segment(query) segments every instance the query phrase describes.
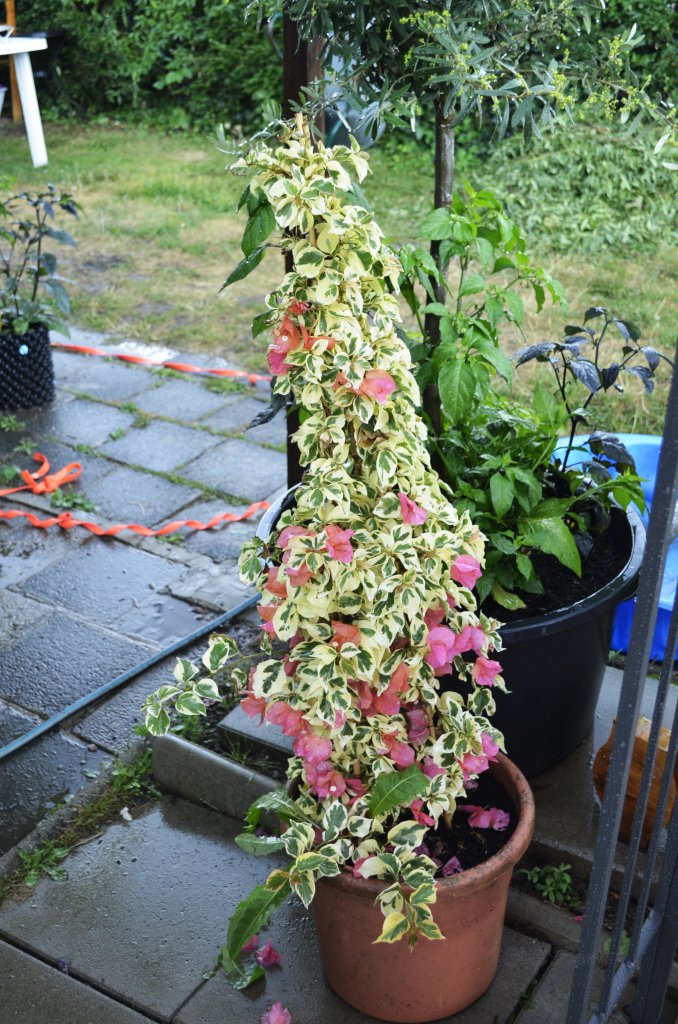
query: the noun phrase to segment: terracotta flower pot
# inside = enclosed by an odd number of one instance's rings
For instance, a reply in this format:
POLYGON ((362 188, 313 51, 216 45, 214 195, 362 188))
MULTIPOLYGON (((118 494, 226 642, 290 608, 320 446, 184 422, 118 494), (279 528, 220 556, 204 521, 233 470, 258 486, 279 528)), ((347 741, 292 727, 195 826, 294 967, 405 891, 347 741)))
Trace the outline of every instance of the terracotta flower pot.
POLYGON ((350 873, 319 881, 312 905, 325 977, 336 993, 359 1011, 390 1022, 428 1022, 459 1012, 479 998, 492 982, 497 969, 508 888, 514 867, 529 846, 534 824, 534 802, 528 783, 516 766, 503 755, 491 771, 506 791, 519 817, 517 828, 504 847, 483 864, 439 881, 433 916, 445 937, 444 941, 420 939, 412 950, 404 940, 393 944, 374 944, 384 920, 375 899, 385 883, 371 879, 355 879, 350 873))

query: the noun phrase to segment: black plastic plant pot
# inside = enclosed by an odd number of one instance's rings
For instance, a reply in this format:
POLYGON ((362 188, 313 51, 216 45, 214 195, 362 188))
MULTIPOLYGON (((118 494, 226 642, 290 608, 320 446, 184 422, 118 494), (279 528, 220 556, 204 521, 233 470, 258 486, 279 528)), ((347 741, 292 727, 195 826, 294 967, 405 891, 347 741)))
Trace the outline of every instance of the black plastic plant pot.
MULTIPOLYGON (((624 520, 629 555, 623 569, 607 584, 581 601, 557 611, 507 624, 500 631, 505 650, 496 655, 501 664, 509 693, 495 692, 497 710, 491 721, 504 734, 507 754, 527 777, 531 777, 556 765, 571 754, 591 729, 607 663, 615 609, 619 603, 633 596, 637 587, 645 546, 645 529, 639 514, 631 508, 626 514, 620 509, 617 514, 624 520)), ((266 511, 257 529, 257 537, 268 538, 283 511, 294 506, 294 490, 288 492, 266 511)), ((450 677, 443 677, 440 684, 458 687, 450 677)))
POLYGON ((31 328, 22 335, 17 335, 9 331, 0 331, 0 410, 6 411, 41 406, 55 398, 54 370, 48 330, 43 324, 31 328))
POLYGON ((620 602, 633 596, 637 587, 645 546, 645 529, 638 513, 630 509, 627 514, 629 559, 615 578, 585 599, 558 611, 508 624, 499 631, 505 648, 498 656, 509 693, 495 692, 497 708, 491 723, 503 732, 508 754, 526 776, 531 777, 556 765, 571 754, 591 729, 607 663, 615 609, 620 602))

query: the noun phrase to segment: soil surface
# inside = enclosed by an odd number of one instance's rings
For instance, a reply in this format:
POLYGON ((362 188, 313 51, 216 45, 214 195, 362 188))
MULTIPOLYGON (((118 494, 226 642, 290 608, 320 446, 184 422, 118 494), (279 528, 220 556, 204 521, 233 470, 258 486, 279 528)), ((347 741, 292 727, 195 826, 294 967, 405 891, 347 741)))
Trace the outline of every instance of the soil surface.
POLYGON ((508 842, 517 825, 517 813, 505 790, 487 771, 479 777, 477 788, 469 793, 468 800, 460 803, 452 819, 452 827, 447 829, 441 819, 438 829, 428 831, 425 841, 431 856, 443 865, 452 857, 457 856, 463 870, 467 870, 483 862, 496 853, 508 842), (509 813, 509 823, 506 829, 499 831, 492 828, 474 828, 469 823, 469 814, 460 809, 467 804, 487 808, 498 808, 509 813))
POLYGON ((588 558, 582 561, 582 576, 578 577, 554 557, 538 552, 533 555, 533 563, 544 588, 544 594, 533 594, 519 592, 527 607, 514 611, 501 607, 491 600, 483 604, 483 611, 503 622, 513 622, 562 609, 585 599, 603 587, 617 576, 628 562, 631 549, 631 534, 625 514, 620 513, 613 516, 610 528, 596 539, 588 558))

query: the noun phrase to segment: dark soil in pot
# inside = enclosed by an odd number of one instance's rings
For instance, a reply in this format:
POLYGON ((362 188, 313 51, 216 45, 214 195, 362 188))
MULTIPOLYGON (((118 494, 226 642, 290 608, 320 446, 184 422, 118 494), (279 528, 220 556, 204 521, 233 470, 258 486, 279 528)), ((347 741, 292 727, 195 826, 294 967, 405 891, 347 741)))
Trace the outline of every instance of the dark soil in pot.
POLYGON ((445 864, 453 857, 457 857, 464 871, 483 863, 502 848, 514 833, 517 823, 517 812, 506 791, 489 772, 485 772, 479 777, 477 789, 468 792, 468 800, 458 803, 450 828, 445 827, 442 817, 438 829, 427 832, 425 842, 431 857, 445 864), (486 808, 497 808, 509 814, 509 824, 505 829, 483 828, 472 827, 469 814, 462 809, 467 805, 486 808))
POLYGON ((571 606, 595 593, 621 573, 629 559, 630 551, 630 539, 626 518, 622 513, 613 515, 609 528, 596 538, 592 549, 586 560, 582 560, 582 576, 578 576, 552 556, 538 552, 533 555, 533 562, 544 587, 544 594, 519 593, 527 608, 511 611, 500 606, 491 600, 484 602, 482 610, 502 622, 515 622, 538 615, 543 615, 571 606))
POLYGON ((13 410, 38 406, 54 400, 55 394, 54 373, 48 330, 42 324, 28 330, 22 335, 16 335, 7 330, 0 332, 0 410, 13 410))

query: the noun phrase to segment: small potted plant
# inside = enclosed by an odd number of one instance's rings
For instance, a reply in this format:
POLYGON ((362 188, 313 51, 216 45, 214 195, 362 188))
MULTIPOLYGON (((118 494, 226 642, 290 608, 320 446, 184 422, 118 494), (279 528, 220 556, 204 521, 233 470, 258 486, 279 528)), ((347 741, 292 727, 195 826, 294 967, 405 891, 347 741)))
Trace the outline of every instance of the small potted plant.
MULTIPOLYGON (((461 1010, 485 991, 496 971, 507 890, 514 863, 530 843, 533 801, 522 775, 500 752, 503 738, 491 723, 495 691, 503 688, 496 622, 476 610, 473 588, 482 572, 484 542, 475 524, 446 501, 426 450, 426 430, 416 410, 419 396, 407 349, 396 333, 398 262, 385 246, 372 214, 354 203, 349 171, 363 179, 368 166, 357 147, 314 148, 304 124, 297 122, 272 147, 259 140, 238 166, 254 172, 243 194, 249 215, 237 277, 258 261, 274 229, 283 230, 274 243, 291 254, 292 268, 267 301, 276 392, 303 405, 305 418, 296 436, 306 470, 293 507, 283 511, 268 538, 244 545, 240 572, 260 591, 265 658, 248 671, 237 665, 232 674, 244 689, 243 709, 263 722, 277 723, 294 741, 288 768, 289 790, 256 801, 240 844, 255 855, 283 851, 291 860, 241 903, 231 919, 221 961, 231 981, 242 988, 262 973, 254 960, 243 959, 243 949, 291 892, 313 907, 326 977, 339 994, 362 1012, 393 1021, 429 1021, 461 1010), (273 808, 284 825, 279 833, 261 834, 260 814, 273 808), (469 693, 441 692, 439 679, 453 669, 469 693), (473 857, 457 840, 474 832, 482 853, 473 857)), ((187 716, 204 713, 204 701, 220 696, 214 677, 235 654, 233 642, 218 636, 203 659, 204 673, 186 661, 178 665, 175 685, 162 687, 145 703, 146 723, 152 734, 168 730, 170 706, 187 716)))
POLYGON ((414 315, 416 327, 406 335, 425 400, 431 455, 458 508, 467 510, 488 540, 485 571, 477 587, 481 608, 507 622, 502 628, 504 674, 511 697, 498 696, 497 719, 513 757, 529 777, 569 755, 591 727, 607 660, 614 610, 636 587, 644 548, 644 528, 636 510, 645 504, 632 458, 618 438, 596 429, 592 415, 600 398, 623 392, 633 379, 652 391, 654 373, 664 356, 643 342, 634 324, 599 306, 587 310, 582 325, 568 325, 563 341, 524 346, 512 361, 498 345, 502 323, 521 333, 526 317, 523 295, 529 290, 539 311, 548 297, 563 305, 563 289, 527 256, 524 237, 492 191, 467 188, 454 195, 450 209, 437 209, 425 219, 422 232, 440 246, 445 260, 457 260, 458 273, 443 281, 428 253, 410 246, 401 249, 401 287, 414 315), (514 368, 535 360, 544 366, 553 386, 536 374, 529 406, 507 395, 514 368), (424 317, 438 321, 435 333, 426 333, 424 317))
POLYGON ((49 339, 49 329, 69 334, 63 319, 70 312, 70 302, 62 282, 57 275, 57 257, 44 249, 50 241, 75 245, 70 233, 52 226, 58 209, 77 217, 78 206, 72 197, 48 184, 45 190, 37 193, 24 192, 6 197, 0 204, 0 409, 10 410, 41 405, 54 399, 54 375, 49 339))

